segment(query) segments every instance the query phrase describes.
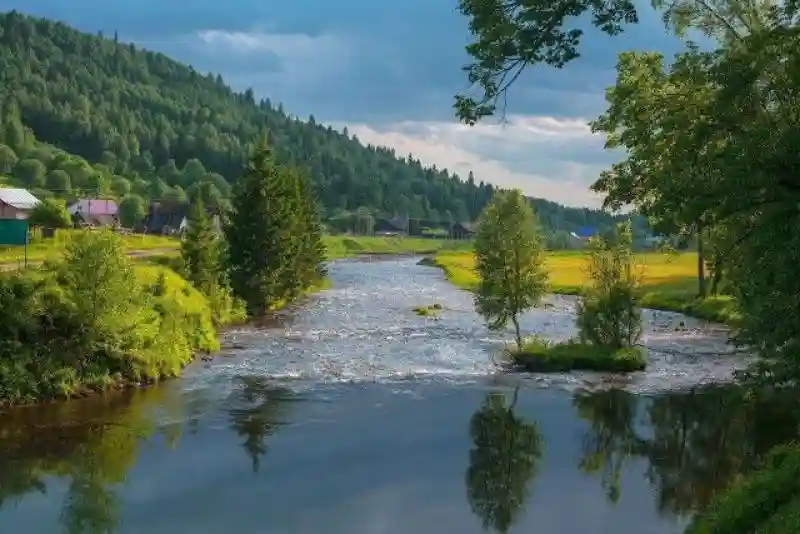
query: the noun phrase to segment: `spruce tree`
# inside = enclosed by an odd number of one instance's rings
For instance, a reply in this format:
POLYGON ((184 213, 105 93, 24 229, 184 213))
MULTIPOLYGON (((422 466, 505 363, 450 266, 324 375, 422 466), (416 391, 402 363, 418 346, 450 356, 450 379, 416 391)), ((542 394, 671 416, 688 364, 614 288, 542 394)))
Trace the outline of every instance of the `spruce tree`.
POLYGON ((244 301, 250 315, 263 315, 278 301, 290 296, 287 291, 287 278, 293 267, 295 220, 292 211, 293 190, 289 175, 276 164, 272 151, 263 139, 258 142, 241 178, 235 188, 230 218, 226 226, 226 234, 229 246, 228 259, 231 285, 234 293, 244 301))
POLYGON ((223 268, 221 258, 222 247, 220 237, 207 213, 201 200, 197 199, 190 207, 188 218, 188 226, 181 244, 181 252, 186 278, 202 293, 208 296, 214 294, 219 287, 223 268))
POLYGON ((325 267, 326 251, 322 238, 323 230, 319 206, 310 181, 305 174, 299 175, 301 199, 301 211, 305 227, 302 236, 301 252, 302 262, 301 270, 305 286, 317 283, 328 275, 325 267))

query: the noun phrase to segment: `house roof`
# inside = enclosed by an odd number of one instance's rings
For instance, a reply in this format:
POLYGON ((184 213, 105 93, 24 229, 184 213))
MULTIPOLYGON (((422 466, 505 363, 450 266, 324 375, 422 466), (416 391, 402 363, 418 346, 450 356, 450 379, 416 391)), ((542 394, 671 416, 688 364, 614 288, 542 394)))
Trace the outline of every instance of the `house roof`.
POLYGON ((401 231, 405 231, 407 227, 407 220, 399 217, 394 217, 390 219, 388 218, 381 218, 377 219, 376 224, 391 228, 395 230, 401 231))
POLYGON ((17 188, 0 188, 0 202, 4 203, 17 209, 24 210, 32 209, 40 203, 39 199, 37 198, 25 189, 17 188))
POLYGON ((104 199, 81 199, 68 206, 67 210, 71 214, 75 214, 79 212, 86 214, 97 215, 116 215, 118 211, 118 207, 115 201, 104 199))
POLYGON ((475 223, 469 222, 459 222, 455 225, 461 227, 466 230, 470 232, 474 232, 475 231, 477 226, 475 223))
POLYGON ((570 233, 575 237, 581 239, 587 239, 597 234, 596 228, 588 226, 583 226, 576 229, 570 233))

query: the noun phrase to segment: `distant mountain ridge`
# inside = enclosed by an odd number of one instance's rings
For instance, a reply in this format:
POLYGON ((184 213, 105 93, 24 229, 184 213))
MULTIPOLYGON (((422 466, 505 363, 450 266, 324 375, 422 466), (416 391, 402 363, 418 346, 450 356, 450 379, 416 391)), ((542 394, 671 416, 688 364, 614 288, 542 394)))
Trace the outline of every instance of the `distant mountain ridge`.
MULTIPOLYGON (((425 167, 412 156, 398 157, 392 149, 363 145, 355 136, 318 124, 312 115, 306 122, 292 117, 281 106, 264 99, 257 101, 251 89, 237 94, 226 85, 220 75, 202 74, 159 53, 151 52, 98 35, 85 34, 61 23, 12 12, 0 15, 0 93, 6 114, 16 108, 23 128, 28 129, 38 141, 89 161, 92 171, 77 169, 80 162, 65 166, 63 158, 12 145, 7 135, 0 141, 9 146, 18 161, 38 159, 46 165, 44 186, 55 171, 62 170, 68 175, 68 187, 104 189, 123 193, 127 190, 151 198, 179 198, 193 192, 212 202, 222 201, 230 194, 230 184, 237 180, 252 144, 258 135, 266 132, 279 160, 305 169, 311 176, 327 216, 347 211, 365 210, 380 216, 402 215, 418 219, 473 221, 495 192, 493 186, 470 175, 465 180, 444 170, 425 167)), ((544 226, 553 231, 568 232, 584 226, 606 228, 617 219, 595 209, 566 207, 540 198, 531 200, 544 226)), ((67 184, 63 175, 53 183, 67 184)))

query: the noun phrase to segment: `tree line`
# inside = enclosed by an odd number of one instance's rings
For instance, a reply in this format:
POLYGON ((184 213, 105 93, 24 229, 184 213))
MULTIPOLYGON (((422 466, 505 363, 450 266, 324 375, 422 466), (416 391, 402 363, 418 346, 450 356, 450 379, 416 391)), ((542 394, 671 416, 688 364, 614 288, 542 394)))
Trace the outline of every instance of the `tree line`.
MULTIPOLYGON (((374 216, 406 215, 415 219, 464 222, 474 220, 495 192, 492 185, 473 176, 460 177, 445 169, 425 166, 412 155, 401 157, 391 149, 363 144, 346 130, 339 132, 318 123, 313 116, 301 121, 267 99, 256 100, 252 90, 236 93, 216 74, 202 74, 165 56, 97 35, 84 34, 60 23, 12 12, 0 15, 0 100, 3 128, 0 138, 0 174, 12 175, 22 187, 118 196, 134 195, 146 199, 182 199, 200 197, 206 205, 229 203, 233 185, 241 176, 256 137, 267 134, 278 162, 305 170, 318 193, 324 219, 366 208, 374 216)), ((549 201, 533 199, 545 227, 569 231, 582 226, 608 227, 614 219, 598 210, 567 208, 549 201)))
MULTIPOLYGON (((625 149, 625 157, 601 175, 592 188, 606 196, 605 206, 612 209, 631 205, 663 231, 691 235, 697 241, 701 296, 705 296, 705 267, 711 268, 712 290, 721 289, 733 297, 740 314, 732 332, 734 341, 758 353, 762 359, 741 377, 758 394, 766 388, 794 388, 800 374, 800 322, 797 311, 800 283, 793 270, 800 253, 800 156, 797 150, 800 114, 797 104, 800 91, 800 3, 796 0, 754 3, 742 1, 652 0, 669 27, 682 37, 693 28, 712 38, 716 47, 706 52, 690 42, 672 59, 655 52, 625 52, 618 57, 616 84, 607 91, 607 111, 591 124, 594 131, 606 134, 608 149, 625 149)), ((564 67, 579 54, 581 31, 571 26, 570 17, 587 14, 599 30, 614 36, 638 19, 632 0, 606 2, 555 0, 545 7, 537 3, 495 0, 460 0, 460 11, 469 18, 474 40, 467 48, 472 60, 464 69, 479 93, 457 95, 454 106, 458 118, 471 125, 495 112, 498 100, 505 97, 520 72, 533 65, 564 67)), ((730 485, 730 492, 716 498, 687 531, 694 533, 789 532, 798 529, 796 508, 781 503, 796 502, 800 487, 791 481, 796 475, 800 450, 791 447, 778 449, 761 472, 730 485)))

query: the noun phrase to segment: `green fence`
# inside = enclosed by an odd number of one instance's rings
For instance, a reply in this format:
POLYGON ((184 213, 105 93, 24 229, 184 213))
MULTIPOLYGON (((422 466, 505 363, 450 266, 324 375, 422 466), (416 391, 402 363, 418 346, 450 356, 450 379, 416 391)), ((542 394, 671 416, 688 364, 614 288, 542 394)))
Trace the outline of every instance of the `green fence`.
POLYGON ((27 242, 29 224, 27 220, 9 219, 0 219, 0 245, 25 245, 27 242))

